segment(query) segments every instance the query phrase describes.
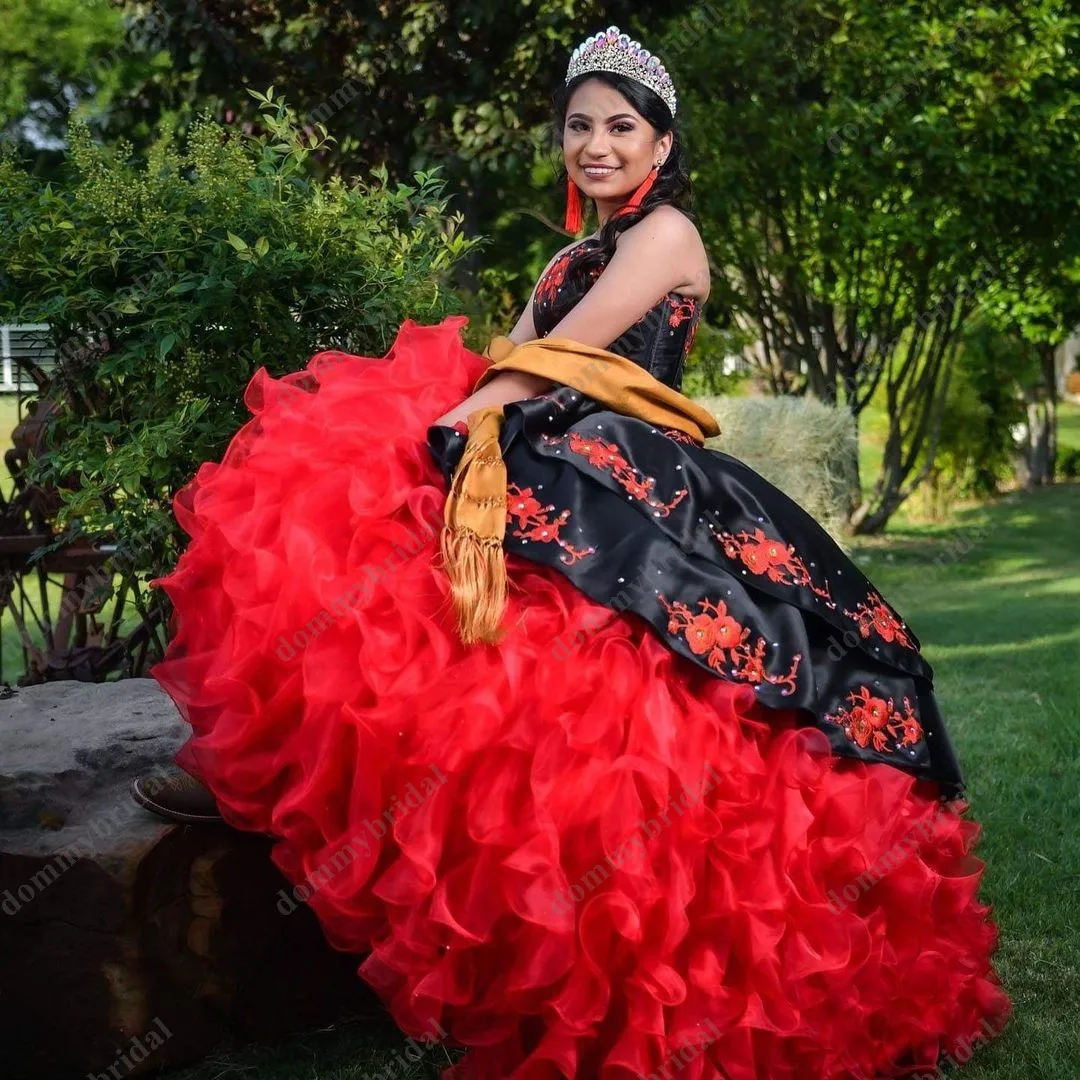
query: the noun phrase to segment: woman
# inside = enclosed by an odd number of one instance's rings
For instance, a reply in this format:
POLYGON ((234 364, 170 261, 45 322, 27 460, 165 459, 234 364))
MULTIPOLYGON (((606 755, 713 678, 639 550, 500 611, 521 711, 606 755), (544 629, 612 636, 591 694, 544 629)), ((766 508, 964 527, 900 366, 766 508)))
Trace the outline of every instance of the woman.
MULTIPOLYGON (((705 249, 684 207, 688 187, 670 75, 614 26, 576 48, 555 106, 568 178, 568 228, 579 228, 581 193, 596 206, 600 229, 552 258, 518 324, 482 358, 460 345, 460 316, 428 328, 407 320, 385 360, 322 352, 303 372, 274 381, 259 371, 245 397, 255 417, 236 436, 221 464, 205 463, 174 505, 192 543, 163 586, 176 605, 176 636, 154 673, 195 729, 177 761, 208 788, 231 825, 275 835, 274 859, 338 948, 366 955, 359 969, 411 1037, 442 1032, 476 1078, 686 1076, 759 1080, 889 1076, 933 1068, 940 1054, 1005 1020, 1010 1006, 989 965, 997 933, 975 896, 982 865, 969 854, 979 827, 962 816, 961 781, 915 635, 812 518, 742 463, 701 445, 716 423, 676 391, 710 285, 705 249)), ((188 814, 194 784, 154 808, 188 814)))

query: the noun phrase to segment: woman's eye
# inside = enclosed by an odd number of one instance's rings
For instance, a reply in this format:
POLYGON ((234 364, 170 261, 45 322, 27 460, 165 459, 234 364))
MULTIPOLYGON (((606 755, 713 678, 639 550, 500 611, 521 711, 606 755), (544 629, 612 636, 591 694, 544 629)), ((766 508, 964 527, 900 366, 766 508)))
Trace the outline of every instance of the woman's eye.
MULTIPOLYGON (((618 132, 628 132, 633 130, 633 125, 625 122, 614 124, 612 130, 618 132)), ((580 121, 573 121, 568 124, 569 129, 576 132, 580 131, 587 130, 587 125, 580 121)))

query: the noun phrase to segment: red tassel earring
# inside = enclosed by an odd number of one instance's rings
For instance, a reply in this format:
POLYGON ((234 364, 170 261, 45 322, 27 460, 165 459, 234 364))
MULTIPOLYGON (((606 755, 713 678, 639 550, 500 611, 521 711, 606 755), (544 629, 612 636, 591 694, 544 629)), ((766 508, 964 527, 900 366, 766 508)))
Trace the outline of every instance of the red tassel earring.
POLYGON ((650 171, 645 179, 634 192, 629 201, 617 210, 613 216, 630 212, 638 208, 645 197, 654 184, 658 176, 660 168, 660 163, 656 163, 650 171))
POLYGON ((582 209, 579 189, 572 178, 568 177, 564 226, 567 231, 574 233, 579 232, 582 226, 582 209))

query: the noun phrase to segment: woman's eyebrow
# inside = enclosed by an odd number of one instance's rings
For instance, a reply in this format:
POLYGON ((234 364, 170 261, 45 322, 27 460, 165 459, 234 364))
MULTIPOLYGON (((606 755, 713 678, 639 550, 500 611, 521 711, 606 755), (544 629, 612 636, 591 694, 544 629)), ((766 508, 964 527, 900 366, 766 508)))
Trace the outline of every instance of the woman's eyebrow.
MULTIPOLYGON (((609 123, 617 119, 635 119, 632 114, 621 113, 609 117, 605 122, 609 123)), ((581 113, 576 112, 567 117, 567 119, 579 118, 587 120, 591 120, 591 117, 581 113)))

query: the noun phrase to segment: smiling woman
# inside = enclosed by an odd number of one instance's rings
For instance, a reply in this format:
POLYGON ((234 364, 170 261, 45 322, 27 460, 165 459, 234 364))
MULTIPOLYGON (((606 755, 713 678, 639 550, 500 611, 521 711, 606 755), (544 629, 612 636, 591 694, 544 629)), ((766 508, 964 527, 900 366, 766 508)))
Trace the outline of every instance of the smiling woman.
POLYGON ((977 894, 982 865, 970 855, 979 827, 965 817, 962 779, 915 632, 809 514, 742 462, 703 445, 716 419, 678 391, 709 287, 706 253, 691 217, 671 78, 657 59, 612 26, 577 47, 555 103, 567 175, 569 225, 579 224, 582 197, 597 210, 598 230, 552 256, 516 326, 479 357, 461 345, 462 316, 426 327, 407 319, 386 359, 324 353, 283 381, 257 374, 245 399, 255 414, 220 464, 206 464, 174 503, 192 542, 164 587, 177 607, 176 635, 155 675, 194 727, 178 761, 209 788, 229 824, 277 836, 273 859, 295 886, 331 858, 365 821, 386 817, 368 857, 351 860, 308 900, 334 946, 365 956, 358 969, 412 1036, 439 1022, 466 1057, 445 1076, 618 1080, 656 1075, 692 1041, 688 1080, 842 1080, 928 1069, 986 1020, 999 1030, 1011 1007, 989 963, 997 932, 977 894), (286 664, 273 649, 435 513, 446 527, 286 664), (833 898, 913 835, 921 841, 866 891, 839 907, 833 898), (436 769, 447 779, 410 813, 397 812, 393 797, 436 769))
MULTIPOLYGON (((704 244, 686 209, 690 196, 690 184, 672 114, 673 90, 663 100, 653 88, 618 72, 591 68, 571 77, 554 95, 555 120, 567 175, 568 205, 566 228, 576 231, 581 225, 580 194, 592 200, 601 226, 593 236, 559 250, 547 266, 509 339, 520 344, 537 336, 533 315, 535 301, 569 274, 569 285, 580 299, 545 333, 607 348, 644 319, 661 298, 684 297, 688 313, 698 314, 709 293, 710 271, 704 244)), ((533 397, 551 387, 551 381, 516 372, 502 374, 435 422, 451 426, 481 407, 533 397)), ((693 344, 690 333, 685 351, 693 344)))

